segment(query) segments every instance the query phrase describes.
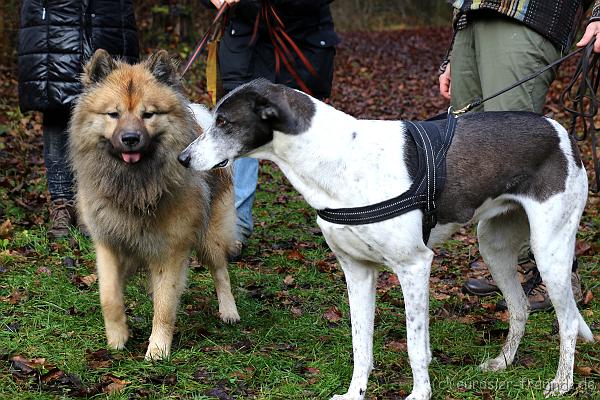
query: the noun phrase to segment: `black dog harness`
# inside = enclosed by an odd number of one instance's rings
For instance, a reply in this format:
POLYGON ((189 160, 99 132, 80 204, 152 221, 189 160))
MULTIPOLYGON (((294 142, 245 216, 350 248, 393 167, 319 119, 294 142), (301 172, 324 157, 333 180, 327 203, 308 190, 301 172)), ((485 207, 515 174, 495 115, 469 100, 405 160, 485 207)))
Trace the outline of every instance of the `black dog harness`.
POLYGON ((423 122, 405 121, 404 124, 413 139, 418 155, 418 172, 410 188, 399 196, 376 204, 361 207, 317 210, 318 216, 327 221, 332 223, 348 225, 363 225, 390 219, 415 209, 422 209, 424 214, 423 221, 423 237, 425 244, 428 240, 431 230, 437 223, 435 202, 443 191, 446 175, 446 153, 452 141, 456 125, 456 118, 449 109, 448 115, 444 114, 423 122), (445 128, 434 121, 446 118, 445 128))

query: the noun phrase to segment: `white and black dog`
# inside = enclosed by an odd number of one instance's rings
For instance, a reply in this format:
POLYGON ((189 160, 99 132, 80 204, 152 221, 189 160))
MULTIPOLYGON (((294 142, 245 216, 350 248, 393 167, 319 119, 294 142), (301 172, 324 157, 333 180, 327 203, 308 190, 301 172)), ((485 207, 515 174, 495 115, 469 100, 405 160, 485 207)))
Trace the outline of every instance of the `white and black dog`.
MULTIPOLYGON (((347 394, 337 395, 333 399, 363 399, 373 363, 372 344, 378 266, 384 265, 397 274, 404 295, 408 352, 413 375, 413 390, 408 399, 430 399, 431 389, 428 368, 431 358, 429 339, 429 277, 433 254, 430 247, 444 240, 465 223, 478 222, 479 249, 507 302, 510 318, 509 332, 500 355, 481 364, 483 370, 501 371, 513 362, 529 314, 528 303, 517 277, 517 254, 521 244, 529 238, 539 270, 547 288, 560 325, 560 358, 556 376, 546 387, 545 395, 563 394, 572 388, 574 355, 577 336, 593 342, 592 332, 579 313, 572 292, 570 278, 576 233, 587 196, 587 178, 576 146, 563 127, 553 120, 530 113, 499 112, 470 114, 458 118, 454 139, 447 153, 446 186, 437 201, 437 222, 427 243, 422 238, 422 210, 414 210, 391 219, 367 225, 334 224, 319 218, 318 222, 328 244, 337 256, 346 277, 351 314, 354 368, 347 394)), ((215 109, 210 125, 180 156, 181 163, 200 171, 223 167, 236 158, 244 156, 270 160, 276 163, 309 204, 317 210, 356 207, 381 202, 408 190, 414 180, 416 146, 406 131, 406 122, 359 120, 301 92, 263 80, 257 80, 238 88, 222 99, 215 109)))

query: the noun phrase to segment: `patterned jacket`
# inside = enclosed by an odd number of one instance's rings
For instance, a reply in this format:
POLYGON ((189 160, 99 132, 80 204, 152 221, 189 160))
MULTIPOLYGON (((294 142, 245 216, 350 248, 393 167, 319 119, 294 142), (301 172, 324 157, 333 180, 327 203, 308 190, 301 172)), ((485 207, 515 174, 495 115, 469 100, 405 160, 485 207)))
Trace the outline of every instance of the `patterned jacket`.
POLYGON ((572 43, 580 20, 584 12, 594 3, 590 21, 600 20, 600 0, 448 0, 456 10, 456 17, 454 23, 455 29, 461 29, 468 23, 469 17, 479 11, 496 12, 510 18, 516 19, 547 38, 562 50, 568 49, 572 43))

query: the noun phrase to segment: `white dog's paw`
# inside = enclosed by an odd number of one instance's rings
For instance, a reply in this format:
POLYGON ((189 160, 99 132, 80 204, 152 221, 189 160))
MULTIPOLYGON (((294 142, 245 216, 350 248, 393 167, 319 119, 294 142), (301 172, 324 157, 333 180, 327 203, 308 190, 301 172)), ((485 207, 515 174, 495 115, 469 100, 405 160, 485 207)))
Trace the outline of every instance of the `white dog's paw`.
POLYGON ((560 380, 555 379, 549 383, 546 387, 544 391, 544 395, 546 398, 549 397, 562 395, 566 393, 571 389, 573 385, 573 381, 568 379, 560 380))
POLYGON ((479 368, 483 371, 489 372, 490 371, 495 372, 504 370, 507 366, 506 361, 503 359, 493 358, 495 359, 490 359, 486 361, 479 365, 479 368))
POLYGON ((362 400, 364 399, 364 395, 360 396, 361 395, 355 396, 357 395, 352 395, 348 393, 341 395, 335 395, 329 400, 362 400))
POLYGON ((231 324, 236 323, 240 321, 240 317, 238 313, 237 309, 234 305, 233 307, 229 307, 225 308, 219 310, 219 314, 222 321, 226 323, 231 324))
POLYGON ((431 398, 431 389, 429 388, 430 389, 420 390, 413 390, 411 393, 405 400, 430 400, 431 398))
POLYGON ((106 325, 106 330, 107 344, 110 349, 119 350, 123 349, 128 339, 129 335, 128 329, 126 325, 120 326, 116 324, 112 324, 111 326, 106 325))

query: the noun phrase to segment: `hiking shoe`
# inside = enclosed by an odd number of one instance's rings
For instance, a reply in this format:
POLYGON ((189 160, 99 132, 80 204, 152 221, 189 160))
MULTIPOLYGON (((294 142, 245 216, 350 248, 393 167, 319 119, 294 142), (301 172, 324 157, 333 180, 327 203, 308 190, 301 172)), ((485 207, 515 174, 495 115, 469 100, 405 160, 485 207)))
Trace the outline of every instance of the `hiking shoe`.
POLYGON ((461 290, 465 293, 470 294, 478 296, 487 296, 492 295, 496 293, 500 293, 500 290, 491 276, 490 274, 486 276, 478 279, 472 278, 468 279, 463 285, 461 290))
POLYGON ((234 241, 234 248, 229 256, 228 261, 231 262, 236 262, 241 260, 242 259, 242 255, 247 246, 246 244, 239 240, 234 241))
MULTIPOLYGON (((530 308, 531 313, 539 311, 550 311, 553 307, 547 292, 545 284, 542 282, 536 286, 527 294, 527 298, 529 302, 530 308)), ((498 311, 502 311, 507 310, 507 304, 504 298, 496 303, 495 310, 498 311)))
MULTIPOLYGON (((553 307, 547 291, 545 283, 540 281, 539 284, 534 287, 528 292, 526 292, 530 307, 531 312, 544 311, 550 311, 553 307)), ((581 286, 581 281, 578 272, 571 272, 571 281, 573 293, 576 302, 582 301, 583 296, 581 286)), ((503 299, 496 304, 496 311, 503 311, 507 309, 506 301, 503 299)))
POLYGON ((73 200, 59 199, 52 201, 49 208, 50 216, 50 220, 48 234, 50 238, 54 240, 66 237, 69 233, 69 229, 76 224, 76 212, 75 205, 73 200))
MULTIPOLYGON (((491 275, 488 275, 482 278, 474 278, 468 279, 463 285, 461 290, 465 293, 480 296, 488 296, 501 292, 491 275)), ((524 291, 527 293, 533 289, 540 281, 539 273, 534 263, 529 261, 519 264, 517 269, 519 278, 524 291)))

